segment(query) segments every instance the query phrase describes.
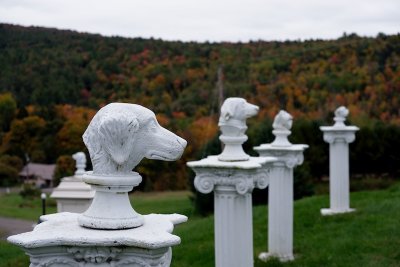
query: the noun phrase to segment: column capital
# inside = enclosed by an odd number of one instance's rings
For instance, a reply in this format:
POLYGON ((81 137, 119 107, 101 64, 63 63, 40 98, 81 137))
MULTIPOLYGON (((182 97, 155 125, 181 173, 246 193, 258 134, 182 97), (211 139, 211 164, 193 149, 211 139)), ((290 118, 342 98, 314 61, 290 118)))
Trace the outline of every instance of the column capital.
POLYGON ((231 190, 235 191, 239 194, 243 195, 247 193, 251 193, 255 187, 256 188, 263 189, 267 187, 269 182, 269 169, 265 170, 255 170, 249 171, 247 170, 243 171, 227 170, 223 170, 210 168, 208 169, 199 169, 195 170, 197 174, 194 181, 195 188, 200 192, 206 194, 212 192, 216 186, 228 186, 232 188, 231 190))
POLYGON ((359 128, 354 126, 344 126, 346 127, 342 127, 342 129, 338 129, 335 127, 320 127, 321 131, 323 131, 323 137, 324 141, 330 144, 337 143, 335 142, 340 142, 351 143, 355 141, 355 132, 359 130, 359 128))
POLYGON ((266 157, 273 157, 278 160, 272 164, 275 166, 283 165, 288 168, 294 168, 299 165, 303 164, 304 158, 303 151, 308 148, 308 145, 300 144, 296 145, 292 145, 285 147, 277 147, 271 144, 264 144, 254 148, 261 156, 266 157))

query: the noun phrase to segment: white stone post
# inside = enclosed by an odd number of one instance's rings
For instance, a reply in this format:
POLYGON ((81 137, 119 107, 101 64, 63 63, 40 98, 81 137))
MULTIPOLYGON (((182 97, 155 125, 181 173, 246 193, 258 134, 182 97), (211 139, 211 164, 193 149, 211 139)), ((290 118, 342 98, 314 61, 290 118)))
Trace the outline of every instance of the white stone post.
POLYGON ((270 176, 268 206, 268 252, 264 252, 259 255, 260 260, 266 261, 270 257, 277 257, 281 261, 289 261, 294 259, 293 250, 293 173, 293 169, 298 165, 302 164, 303 160, 303 152, 309 145, 299 144, 297 145, 291 144, 287 138, 291 134, 292 116, 285 111, 280 111, 276 117, 273 124, 275 139, 271 144, 263 144, 254 148, 261 156, 272 156, 278 159, 274 162, 270 172, 270 176))
POLYGON ((187 221, 187 217, 179 214, 163 215, 158 214, 142 215, 135 212, 131 206, 127 192, 140 183, 141 179, 140 175, 131 170, 144 158, 172 161, 180 158, 186 145, 186 141, 158 125, 154 112, 138 105, 117 103, 113 103, 104 107, 95 115, 83 136, 84 142, 88 148, 93 165, 93 172, 86 172, 83 176, 83 180, 93 186, 96 190, 95 196, 91 205, 87 211, 82 214, 65 212, 42 216, 43 223, 36 226, 33 231, 9 237, 8 241, 21 247, 29 255, 31 263, 30 267, 91 266, 106 267, 149 266, 170 267, 172 253, 171 247, 180 243, 180 237, 171 234, 174 225, 187 221))
POLYGON ((246 119, 258 113, 258 107, 250 104, 240 98, 228 98, 224 103, 221 109, 221 115, 219 123, 222 133, 220 139, 225 145, 223 152, 217 156, 210 156, 199 161, 190 162, 186 164, 195 171, 196 175, 194 182, 195 188, 200 192, 205 194, 214 191, 214 199, 215 259, 215 267, 250 267, 254 265, 253 254, 252 202, 251 194, 254 187, 265 188, 268 184, 268 174, 270 162, 275 162, 274 158, 251 157, 243 151, 242 145, 247 139, 245 132, 247 128, 246 119))
POLYGON ((349 113, 347 108, 341 106, 335 112, 335 119, 334 117, 335 124, 332 126, 323 126, 319 128, 323 131, 323 137, 325 142, 329 143, 330 150, 329 155, 329 168, 330 190, 330 208, 321 209, 321 215, 331 215, 345 213, 354 211, 354 209, 350 208, 350 201, 349 170, 349 144, 355 140, 355 132, 359 130, 359 128, 355 126, 346 126, 344 122, 349 113))
POLYGON ((57 205, 57 212, 71 212, 82 213, 88 209, 91 203, 95 193, 95 190, 92 189, 90 185, 86 184, 82 179, 86 166, 86 155, 82 152, 77 152, 72 156, 76 162, 76 170, 74 176, 62 178, 60 183, 53 191, 50 197, 56 199, 57 205))

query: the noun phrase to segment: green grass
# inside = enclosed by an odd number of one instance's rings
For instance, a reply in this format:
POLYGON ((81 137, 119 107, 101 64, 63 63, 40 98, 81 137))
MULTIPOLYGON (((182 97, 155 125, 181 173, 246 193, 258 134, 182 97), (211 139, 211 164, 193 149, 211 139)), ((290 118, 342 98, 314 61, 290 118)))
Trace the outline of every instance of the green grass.
MULTIPOLYGON (((15 218, 29 220, 33 221, 37 221, 39 217, 42 213, 42 203, 40 198, 38 197, 31 199, 26 199, 22 198, 19 194, 12 193, 8 194, 0 195, 0 216, 5 217, 15 218)), ((56 202, 52 199, 47 198, 46 213, 52 213, 56 212, 56 202)))
MULTIPOLYGON (((319 210, 323 207, 328 207, 329 199, 327 195, 307 198, 295 202, 294 237, 294 250, 296 261, 288 263, 281 263, 275 259, 265 263, 255 259, 255 267, 301 266, 308 267, 345 267, 350 266, 377 267, 391 267, 400 266, 400 184, 395 185, 387 190, 358 192, 351 194, 351 206, 357 209, 357 212, 349 214, 324 217, 320 216, 319 210)), ((214 266, 213 217, 200 218, 192 215, 192 207, 187 192, 165 192, 167 193, 133 194, 133 201, 135 209, 141 213, 178 213, 189 215, 189 221, 175 228, 174 233, 182 238, 182 243, 174 248, 172 266, 179 267, 214 266)), ((258 206, 253 208, 254 226, 254 256, 267 249, 267 206, 258 206)), ((0 267, 27 266, 27 260, 22 251, 15 247, 0 241, 0 267)), ((0 202, 4 206, 2 196, 0 202)))

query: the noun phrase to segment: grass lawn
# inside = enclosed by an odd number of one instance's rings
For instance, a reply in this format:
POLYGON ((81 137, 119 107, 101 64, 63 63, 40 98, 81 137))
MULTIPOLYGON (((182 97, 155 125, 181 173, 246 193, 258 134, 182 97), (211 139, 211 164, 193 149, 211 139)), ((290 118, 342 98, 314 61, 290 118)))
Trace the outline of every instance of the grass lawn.
MULTIPOLYGON (((37 221, 39 217, 42 213, 42 203, 40 197, 38 197, 31 199, 23 199, 20 195, 15 193, 7 194, 0 195, 0 216, 4 217, 8 217, 29 220, 33 221, 37 221)), ((47 198, 46 213, 52 213, 56 212, 56 202, 52 199, 47 198)))
MULTIPOLYGON (((278 266, 337 267, 357 266, 370 267, 400 267, 400 185, 399 183, 386 190, 358 192, 351 194, 351 206, 357 209, 356 213, 326 217, 322 217, 319 212, 320 208, 329 207, 329 199, 327 195, 307 198, 295 202, 294 235, 294 250, 296 261, 288 263, 281 263, 275 260, 264 263, 256 259, 255 267, 274 267, 278 266)), ((174 248, 172 266, 177 267, 214 266, 213 216, 203 218, 192 215, 192 209, 188 192, 167 192, 146 194, 137 193, 133 194, 133 204, 136 210, 141 213, 181 213, 189 216, 189 221, 175 228, 174 233, 182 238, 182 244, 174 248)), ((258 206, 253 208, 254 226, 254 248, 255 258, 261 252, 267 250, 267 206, 258 206)), ((28 261, 21 250, 4 242, 0 242, 0 267, 10 266, 28 266, 28 261)), ((8 216, 3 211, 5 195, 0 197, 0 216, 8 216)), ((28 218, 24 212, 20 211, 21 218, 28 218)))

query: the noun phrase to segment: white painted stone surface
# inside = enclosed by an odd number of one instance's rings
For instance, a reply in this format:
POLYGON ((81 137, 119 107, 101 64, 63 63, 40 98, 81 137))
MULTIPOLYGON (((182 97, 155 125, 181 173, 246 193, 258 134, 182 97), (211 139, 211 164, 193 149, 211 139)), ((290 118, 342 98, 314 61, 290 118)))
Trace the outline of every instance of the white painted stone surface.
POLYGON ((9 237, 8 241, 23 248, 31 259, 31 267, 48 267, 71 266, 77 267, 106 266, 124 267, 129 266, 169 266, 171 259, 171 247, 180 243, 180 238, 172 234, 174 225, 187 221, 187 216, 176 214, 167 215, 153 214, 143 216, 144 220, 143 226, 131 229, 110 231, 85 228, 79 225, 77 219, 79 215, 74 213, 58 213, 40 217, 43 223, 36 226, 33 231, 9 237))
POLYGON ((225 100, 221 108, 221 112, 218 124, 222 133, 220 139, 225 145, 222 153, 218 157, 219 160, 224 161, 231 161, 248 160, 249 156, 243 151, 242 145, 248 138, 245 132, 247 130, 246 119, 258 114, 259 107, 255 105, 248 103, 245 99, 233 97, 225 100))
POLYGON ((76 162, 76 170, 74 176, 62 178, 60 183, 53 191, 50 197, 56 199, 57 203, 57 212, 70 212, 81 213, 87 210, 91 203, 95 193, 91 186, 87 184, 82 181, 82 175, 84 174, 86 166, 86 155, 82 152, 77 152, 72 156, 76 162))
POLYGON ((122 229, 142 226, 143 222, 142 216, 135 212, 129 201, 128 193, 142 181, 141 175, 131 171, 144 158, 172 161, 179 159, 182 154, 187 142, 173 133, 160 126, 157 121, 154 113, 150 110, 139 105, 119 103, 112 103, 99 110, 90 123, 83 136, 83 140, 89 151, 93 166, 93 172, 89 172, 83 176, 83 181, 92 186, 96 191, 92 204, 78 219, 79 223, 83 226, 98 229, 122 229))
POLYGON ((215 247, 215 259, 217 267, 230 267, 253 266, 254 262, 253 257, 253 238, 252 215, 252 202, 251 193, 255 187, 262 189, 267 188, 269 181, 269 177, 268 173, 270 164, 276 160, 275 158, 260 157, 250 157, 247 161, 228 162, 220 161, 217 156, 210 156, 199 161, 189 162, 186 164, 195 171, 196 175, 194 184, 196 189, 200 192, 205 194, 214 191, 214 225, 215 247))
POLYGON ((258 107, 250 104, 240 98, 228 98, 222 106, 219 124, 222 134, 219 139, 226 145, 223 152, 216 156, 210 156, 199 161, 188 162, 187 165, 195 171, 196 175, 194 182, 196 190, 204 194, 214 192, 214 213, 215 261, 216 267, 250 267, 254 265, 253 254, 252 202, 251 193, 255 187, 262 189, 267 187, 269 180, 269 165, 276 160, 275 158, 251 157, 243 151, 242 145, 247 139, 245 132, 247 128, 246 123, 247 118, 257 113, 258 107))
POLYGON ((85 173, 86 165, 86 155, 82 152, 78 152, 72 155, 73 158, 76 162, 76 167, 75 176, 80 176, 84 174, 85 173))
POLYGON ((302 144, 291 144, 288 139, 293 119, 291 115, 285 111, 280 111, 275 118, 273 124, 273 133, 276 139, 270 144, 264 144, 253 148, 263 157, 274 157, 278 160, 273 163, 270 171, 268 208, 268 252, 264 252, 259 255, 260 260, 266 261, 270 257, 276 257, 283 261, 289 261, 294 259, 293 250, 293 169, 304 162, 303 151, 309 146, 302 144))
POLYGON ((83 137, 88 148, 94 167, 93 172, 84 173, 83 180, 92 186, 96 191, 92 204, 84 214, 69 213, 65 212, 40 217, 43 222, 35 227, 34 231, 9 237, 7 241, 22 247, 30 257, 31 267, 90 267, 94 266, 105 267, 148 266, 166 267, 170 266, 172 254, 171 247, 180 243, 180 238, 171 234, 174 224, 185 222, 188 217, 176 214, 166 215, 151 214, 143 216, 136 213, 131 206, 127 192, 140 183, 142 179, 140 175, 132 170, 144 156, 151 159, 172 160, 177 159, 181 156, 186 145, 186 141, 158 125, 153 112, 139 105, 114 103, 106 106, 97 113, 90 124, 83 137))
POLYGON ((359 128, 355 126, 346 126, 344 122, 349 113, 346 107, 341 106, 335 112, 335 119, 334 117, 335 124, 332 126, 323 126, 319 128, 323 131, 323 137, 325 142, 329 143, 330 150, 329 154, 330 198, 330 208, 321 209, 321 215, 331 215, 345 213, 354 211, 354 209, 350 208, 350 202, 349 169, 349 144, 355 140, 355 132, 359 130, 359 128))
POLYGON ((154 113, 150 110, 140 105, 121 103, 111 103, 99 110, 90 123, 83 136, 83 140, 89 151, 93 167, 93 175, 107 175, 130 176, 134 167, 144 158, 168 161, 173 161, 180 158, 187 143, 186 141, 173 133, 160 126, 157 121, 154 113))

